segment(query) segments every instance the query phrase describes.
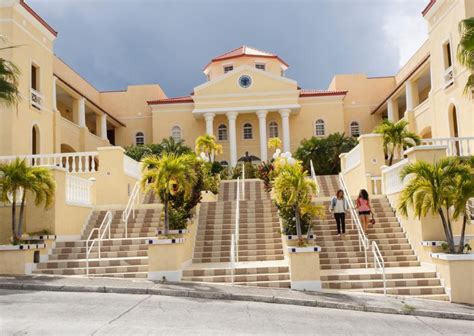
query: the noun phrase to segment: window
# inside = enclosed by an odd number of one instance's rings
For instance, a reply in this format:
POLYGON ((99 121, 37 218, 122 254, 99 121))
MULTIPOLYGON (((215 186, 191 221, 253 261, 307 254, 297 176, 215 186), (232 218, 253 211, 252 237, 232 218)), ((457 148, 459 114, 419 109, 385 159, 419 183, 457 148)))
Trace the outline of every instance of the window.
POLYGON ((35 91, 39 91, 39 67, 33 64, 31 66, 31 88, 35 90, 35 91))
POLYGON ((137 132, 135 136, 135 144, 138 145, 144 145, 145 143, 145 137, 143 132, 137 132))
POLYGON ((176 142, 181 141, 182 135, 181 128, 178 126, 173 126, 171 132, 171 136, 176 142))
POLYGON ((233 70, 233 65, 227 65, 229 66, 224 66, 224 73, 227 73, 233 70))
POLYGON ((358 122, 354 121, 350 123, 350 133, 352 137, 359 137, 360 135, 360 127, 358 122))
POLYGON ((324 136, 325 134, 325 122, 321 119, 320 119, 315 122, 315 135, 318 136, 324 136))
POLYGON ((245 123, 243 126, 243 139, 253 139, 253 129, 251 124, 249 123, 245 123))
POLYGON ((272 138, 278 138, 279 136, 278 132, 279 134, 278 126, 277 122, 273 121, 269 123, 269 137, 272 138))
POLYGON ((218 126, 218 140, 220 141, 224 141, 228 140, 227 131, 227 126, 223 124, 222 124, 218 126))
POLYGON ((265 69, 265 64, 261 63, 257 63, 255 66, 257 70, 258 69, 265 71, 266 67, 265 69))
POLYGON ((452 66, 452 58, 450 41, 448 41, 443 45, 444 61, 445 69, 446 69, 452 66))

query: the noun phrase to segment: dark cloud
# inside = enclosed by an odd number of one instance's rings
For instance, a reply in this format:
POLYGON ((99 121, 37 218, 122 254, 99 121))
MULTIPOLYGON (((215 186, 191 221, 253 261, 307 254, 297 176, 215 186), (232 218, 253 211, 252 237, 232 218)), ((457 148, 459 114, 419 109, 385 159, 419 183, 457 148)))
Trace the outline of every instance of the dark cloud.
MULTIPOLYGON (((399 56, 397 47, 384 32, 384 15, 394 2, 377 0, 295 0, 291 1, 203 0, 154 1, 138 0, 88 0, 84 1, 50 0, 29 0, 29 4, 59 32, 55 47, 55 53, 100 90, 122 89, 131 84, 159 83, 169 96, 188 94, 192 88, 205 80, 202 69, 212 57, 244 44, 276 53, 290 65, 287 76, 298 81, 300 87, 325 89, 335 73, 366 73, 372 76, 392 74, 398 70, 399 56)), ((397 6, 404 6, 401 1, 397 6)))

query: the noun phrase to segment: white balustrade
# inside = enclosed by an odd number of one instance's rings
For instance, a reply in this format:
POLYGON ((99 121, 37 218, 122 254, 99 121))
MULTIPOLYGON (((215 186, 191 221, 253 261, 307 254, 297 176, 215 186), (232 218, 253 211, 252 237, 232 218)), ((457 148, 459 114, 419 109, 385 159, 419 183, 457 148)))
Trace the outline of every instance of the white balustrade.
POLYGON ((345 157, 345 163, 344 172, 347 172, 351 170, 361 163, 361 158, 360 145, 357 145, 357 146, 347 153, 345 157))
POLYGON ((7 164, 13 162, 16 158, 25 159, 30 166, 60 167, 65 168, 66 171, 70 173, 88 173, 95 172, 99 169, 97 165, 98 159, 98 152, 75 152, 73 153, 66 153, 46 154, 30 155, 8 156, 4 156, 0 157, 0 164, 7 164))
POLYGON ((141 178, 141 174, 140 163, 131 158, 124 154, 123 167, 125 174, 133 178, 139 179, 141 178))
POLYGON ((453 66, 451 66, 445 70, 444 76, 445 88, 449 86, 454 83, 454 70, 453 66))
POLYGON ((41 110, 43 107, 44 96, 39 92, 32 88, 30 88, 30 101, 33 106, 41 110))
POLYGON ((71 175, 67 174, 66 177, 66 203, 75 205, 92 206, 91 193, 92 181, 76 176, 71 175))
POLYGON ((422 145, 443 145, 447 146, 447 156, 469 156, 474 155, 474 137, 450 137, 448 138, 438 138, 422 139, 422 145))
POLYGON ((396 193, 402 191, 404 185, 402 179, 400 178, 400 174, 403 168, 409 163, 407 158, 389 167, 382 168, 383 189, 384 188, 383 192, 388 195, 396 193))

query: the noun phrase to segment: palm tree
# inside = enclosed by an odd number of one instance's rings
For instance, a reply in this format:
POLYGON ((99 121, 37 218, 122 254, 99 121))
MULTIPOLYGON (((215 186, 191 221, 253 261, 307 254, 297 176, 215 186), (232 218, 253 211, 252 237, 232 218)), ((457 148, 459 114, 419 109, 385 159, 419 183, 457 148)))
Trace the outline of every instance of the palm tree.
POLYGON ((413 132, 408 131, 407 128, 408 122, 404 120, 401 120, 397 122, 393 122, 389 120, 385 120, 375 128, 375 133, 382 134, 383 136, 383 144, 385 153, 389 158, 389 166, 391 166, 393 162, 394 156, 397 151, 400 151, 420 144, 421 140, 419 136, 413 132))
POLYGON ((459 30, 461 37, 457 50, 457 57, 459 62, 468 69, 471 73, 465 86, 464 93, 466 94, 473 90, 474 90, 474 74, 471 74, 474 70, 474 17, 471 17, 464 20, 459 23, 459 30))
MULTIPOLYGON (((17 66, 12 62, 0 57, 0 103, 3 102, 7 105, 16 105, 20 99, 21 95, 18 89, 18 83, 20 72, 17 66)), ((19 46, 8 46, 6 47, 1 47, 0 51, 15 48, 19 46)), ((6 39, 0 34, 0 42, 6 39)))
POLYGON ((162 154, 168 153, 166 154, 173 154, 178 155, 189 154, 192 152, 190 147, 189 147, 184 144, 184 140, 180 140, 176 141, 173 137, 169 137, 162 140, 163 141, 159 144, 160 148, 162 154))
POLYGON ((17 242, 23 233, 24 215, 27 194, 30 193, 34 196, 35 205, 38 206, 43 203, 46 210, 51 205, 54 199, 55 187, 55 182, 51 173, 48 169, 40 167, 29 167, 24 160, 18 158, 12 163, 0 166, 0 199, 5 202, 11 199, 12 207, 11 219, 12 225, 12 233, 13 241, 17 242), (16 207, 19 195, 21 195, 20 211, 18 221, 16 217, 16 207))
POLYGON ((185 198, 191 193, 196 177, 193 167, 194 157, 186 154, 182 155, 171 153, 164 153, 160 158, 154 155, 148 156, 143 159, 143 173, 141 183, 143 189, 147 188, 148 181, 150 183, 148 187, 157 194, 164 205, 164 233, 166 236, 169 232, 169 207, 170 197, 180 192, 184 192, 185 198))
POLYGON ((464 242, 465 240, 465 235, 466 225, 469 219, 471 221, 471 215, 469 211, 469 203, 474 196, 474 156, 471 156, 469 160, 465 164, 469 166, 471 171, 469 175, 464 174, 458 177, 455 184, 453 185, 454 197, 454 206, 453 218, 459 218, 462 214, 462 223, 460 239, 458 250, 458 253, 463 253, 465 246, 464 242))
POLYGON ((302 230, 301 219, 304 215, 309 213, 314 215, 318 212, 319 208, 311 204, 312 197, 317 191, 317 186, 308 176, 307 172, 303 170, 300 164, 296 164, 291 166, 289 165, 279 171, 278 175, 274 181, 275 199, 280 206, 289 207, 294 212, 296 225, 296 233, 301 244, 302 241, 302 230))
POLYGON ((211 135, 207 134, 206 135, 200 136, 195 140, 195 151, 198 156, 201 152, 206 154, 210 162, 212 162, 215 154, 219 154, 222 153, 222 146, 219 144, 217 144, 215 137, 211 135))
MULTIPOLYGON (((404 216, 408 216, 408 208, 414 209, 414 215, 419 218, 423 217, 430 213, 434 215, 438 213, 442 223, 450 253, 456 253, 453 232, 451 222, 457 219, 460 214, 466 215, 466 203, 468 198, 473 196, 472 191, 472 170, 469 165, 461 162, 455 158, 445 158, 433 164, 421 161, 410 164, 403 169, 399 177, 403 180, 408 176, 409 181, 402 191, 400 199, 399 210, 404 216), (454 208, 454 212, 450 210, 454 208)), ((463 226, 461 235, 464 236, 465 224, 463 226)))

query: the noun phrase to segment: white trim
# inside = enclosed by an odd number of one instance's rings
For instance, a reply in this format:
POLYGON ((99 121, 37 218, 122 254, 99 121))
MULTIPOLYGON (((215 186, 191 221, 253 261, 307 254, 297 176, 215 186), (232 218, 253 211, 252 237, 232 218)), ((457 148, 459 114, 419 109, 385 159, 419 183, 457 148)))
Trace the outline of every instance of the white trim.
POLYGON ((278 122, 279 121, 273 120, 269 120, 267 124, 267 128, 268 136, 269 140, 271 138, 275 138, 271 133, 271 124, 276 124, 277 138, 281 137, 280 136, 280 126, 278 122))
POLYGON ((279 91, 259 92, 237 93, 216 94, 208 95, 204 94, 196 96, 198 98, 218 98, 235 97, 266 96, 281 96, 286 94, 290 95, 291 94, 298 94, 299 96, 298 90, 286 90, 284 91, 279 91))
POLYGON ((311 281, 291 281, 291 290, 308 291, 321 291, 322 287, 322 284, 320 280, 315 280, 311 281))
MULTIPOLYGON (((63 242, 74 241, 81 240, 81 235, 58 235, 56 238, 56 242, 63 242)), ((90 215, 91 215, 90 213, 89 217, 90 219, 90 215)))
POLYGON ((279 76, 273 74, 267 71, 262 71, 253 67, 246 65, 234 68, 234 70, 208 82, 202 84, 195 87, 194 90, 195 93, 207 87, 218 83, 222 81, 235 74, 242 73, 240 72, 248 71, 254 74, 257 73, 268 77, 281 82, 294 84, 296 87, 298 83, 294 80, 279 76))
POLYGON ((295 254, 302 253, 306 253, 321 252, 321 250, 322 250, 320 246, 299 247, 293 246, 289 246, 288 248, 287 246, 288 252, 289 253, 297 253, 295 254))
POLYGON ((47 248, 45 243, 39 243, 37 244, 31 244, 11 245, 0 245, 0 251, 13 251, 17 250, 20 251, 31 250, 47 248))
MULTIPOLYGON (((447 150, 449 146, 445 145, 418 145, 420 146, 416 146, 409 148, 402 153, 405 155, 407 155, 413 152, 415 152, 421 150, 433 150, 442 149, 447 150)), ((393 167, 393 166, 394 165, 390 166, 393 167)))
POLYGON ((279 101, 286 101, 294 99, 294 97, 278 98, 271 99, 267 98, 256 99, 244 100, 223 101, 222 100, 214 101, 207 101, 201 102, 198 98, 197 104, 202 105, 212 105, 226 103, 226 104, 245 103, 252 103, 265 102, 272 101, 270 102, 279 101))
POLYGON ((160 281, 164 279, 167 281, 177 282, 181 281, 182 275, 182 270, 176 270, 174 271, 164 271, 148 272, 148 279, 151 280, 158 280, 160 281))
MULTIPOLYGON (((322 137, 326 136, 326 123, 324 119, 320 118, 319 118, 315 120, 313 124, 313 133, 315 137, 322 137), (317 134, 317 123, 321 121, 322 122, 323 132, 323 134, 317 134)), ((322 125, 321 124, 320 122, 318 126, 322 125)))
POLYGON ((147 245, 165 245, 178 244, 182 244, 185 242, 185 238, 171 238, 169 239, 148 239, 147 241, 147 245))
POLYGON ((229 135, 228 128, 227 124, 223 123, 219 123, 216 129, 217 139, 217 141, 221 142, 225 142, 229 141, 229 135), (225 128, 225 139, 220 139, 219 130, 221 126, 224 126, 225 128))
POLYGON ((457 254, 437 253, 430 253, 431 257, 434 259, 444 260, 449 261, 474 261, 474 255, 473 253, 467 254, 457 254))
POLYGON ((255 106, 233 107, 223 107, 204 109, 195 109, 191 112, 194 114, 198 114, 210 112, 219 113, 235 112, 248 113, 254 113, 258 110, 267 110, 271 111, 285 109, 295 110, 300 109, 301 105, 297 104, 289 104, 287 105, 277 105, 255 106))

